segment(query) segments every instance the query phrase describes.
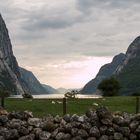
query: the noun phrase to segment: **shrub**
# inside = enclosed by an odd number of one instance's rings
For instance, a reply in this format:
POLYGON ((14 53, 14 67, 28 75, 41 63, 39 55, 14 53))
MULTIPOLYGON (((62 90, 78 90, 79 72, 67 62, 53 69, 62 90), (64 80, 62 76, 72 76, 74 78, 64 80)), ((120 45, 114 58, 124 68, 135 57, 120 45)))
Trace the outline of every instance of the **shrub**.
POLYGON ((135 92, 131 94, 133 95, 131 96, 140 96, 140 92, 135 92))
POLYGON ((25 93, 21 95, 24 97, 22 98, 28 98, 32 99, 33 97, 31 94, 25 93))
POLYGON ((71 92, 64 93, 66 94, 64 96, 69 99, 75 99, 77 94, 80 93, 76 90, 72 90, 71 92))
POLYGON ((98 89, 102 91, 104 97, 105 96, 117 96, 119 92, 120 88, 120 84, 114 77, 110 77, 110 78, 104 80, 98 85, 98 89))

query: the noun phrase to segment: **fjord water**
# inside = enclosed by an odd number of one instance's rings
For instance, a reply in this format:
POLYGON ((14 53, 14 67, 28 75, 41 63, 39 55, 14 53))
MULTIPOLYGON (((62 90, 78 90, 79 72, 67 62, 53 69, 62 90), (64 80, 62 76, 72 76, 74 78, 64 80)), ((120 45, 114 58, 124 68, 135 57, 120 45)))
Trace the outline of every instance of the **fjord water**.
MULTIPOLYGON (((43 95, 45 94, 42 94, 38 95, 33 95, 33 98, 38 99, 56 99, 54 98, 60 99, 64 98, 64 94, 47 94, 43 95)), ((97 95, 83 95, 79 94, 75 96, 78 98, 101 98, 101 96, 97 95)), ((22 98, 22 95, 13 95, 9 98, 22 98)))

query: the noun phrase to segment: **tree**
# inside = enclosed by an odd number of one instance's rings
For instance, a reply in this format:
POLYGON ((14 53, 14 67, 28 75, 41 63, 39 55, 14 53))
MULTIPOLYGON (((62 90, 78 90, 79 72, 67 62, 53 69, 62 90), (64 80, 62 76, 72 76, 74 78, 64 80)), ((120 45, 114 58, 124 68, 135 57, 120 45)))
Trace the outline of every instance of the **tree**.
POLYGON ((28 98, 33 99, 33 96, 31 94, 25 93, 21 95, 24 97, 22 98, 28 98))
POLYGON ((140 96, 140 92, 135 92, 131 94, 133 95, 131 96, 140 96))
POLYGON ((120 84, 114 77, 110 77, 110 78, 104 80, 98 85, 98 89, 102 91, 104 97, 105 96, 117 96, 119 92, 120 88, 120 84))
POLYGON ((1 103, 1 107, 3 107, 4 109, 5 103, 5 97, 6 97, 10 96, 10 92, 4 88, 2 87, 0 87, 0 91, 1 103))
POLYGON ((64 93, 66 94, 64 96, 69 99, 75 99, 77 94, 80 93, 76 90, 72 90, 71 92, 64 93))

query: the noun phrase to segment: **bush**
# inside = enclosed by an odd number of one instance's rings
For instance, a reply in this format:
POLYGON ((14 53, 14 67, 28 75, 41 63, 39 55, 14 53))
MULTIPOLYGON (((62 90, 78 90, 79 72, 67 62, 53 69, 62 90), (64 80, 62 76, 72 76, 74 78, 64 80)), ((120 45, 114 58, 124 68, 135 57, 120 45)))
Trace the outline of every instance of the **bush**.
POLYGON ((120 88, 120 84, 114 77, 110 77, 110 78, 104 80, 98 85, 98 89, 102 91, 104 97, 105 96, 117 96, 119 92, 120 88))
POLYGON ((65 93, 64 97, 65 95, 65 98, 71 99, 75 99, 77 94, 80 93, 76 90, 73 90, 70 92, 65 93))
POLYGON ((31 94, 25 93, 21 95, 24 97, 22 98, 28 98, 32 99, 33 97, 31 94))
POLYGON ((140 96, 140 92, 135 92, 131 94, 133 95, 131 96, 140 96))

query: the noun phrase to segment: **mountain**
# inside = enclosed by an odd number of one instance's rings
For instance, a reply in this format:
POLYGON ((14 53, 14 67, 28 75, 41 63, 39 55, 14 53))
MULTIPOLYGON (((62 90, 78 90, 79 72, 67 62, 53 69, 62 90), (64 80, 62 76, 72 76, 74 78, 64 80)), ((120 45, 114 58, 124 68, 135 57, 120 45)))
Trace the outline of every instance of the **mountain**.
POLYGON ((14 55, 13 54, 12 47, 8 32, 7 28, 3 19, 1 15, 0 16, 0 87, 3 87, 8 90, 11 91, 11 94, 23 94, 24 92, 24 90, 22 86, 20 74, 18 64, 16 59, 14 55))
POLYGON ((119 65, 123 63, 125 58, 125 54, 121 53, 120 54, 115 56, 112 61, 111 63, 107 64, 106 64, 100 68, 99 72, 98 73, 95 78, 88 82, 81 91, 82 94, 91 94, 95 93, 95 92, 97 89, 98 84, 104 79, 105 79, 111 76, 116 70, 119 65))
POLYGON ((58 90, 58 92, 63 94, 69 91, 67 90, 69 89, 61 88, 56 89, 58 90))
POLYGON ((55 94, 59 93, 59 91, 48 85, 42 84, 42 85, 45 89, 47 93, 51 94, 55 94))
POLYGON ((20 69, 19 67, 22 83, 25 90, 26 88, 26 92, 33 94, 31 95, 38 94, 47 94, 48 92, 46 90, 34 75, 32 72, 20 67, 20 69))
POLYGON ((74 90, 79 91, 82 89, 78 88, 71 88, 69 89, 61 88, 56 89, 60 92, 58 93, 66 94, 64 93, 70 92, 74 90))
POLYGON ((121 84, 122 88, 121 90, 121 94, 127 94, 127 95, 135 92, 139 92, 140 90, 140 36, 136 38, 129 46, 126 52, 126 56, 123 62, 123 63, 120 64, 116 70, 115 74, 117 79, 118 79, 121 84))
POLYGON ((13 53, 12 49, 12 45, 10 40, 7 28, 5 23, 0 13, 0 88, 2 88, 2 87, 11 92, 11 94, 16 95, 27 93, 32 94, 44 94, 48 93, 48 89, 46 92, 46 90, 40 83, 37 79, 32 72, 28 71, 23 68, 20 68, 18 65, 16 58, 13 53))

